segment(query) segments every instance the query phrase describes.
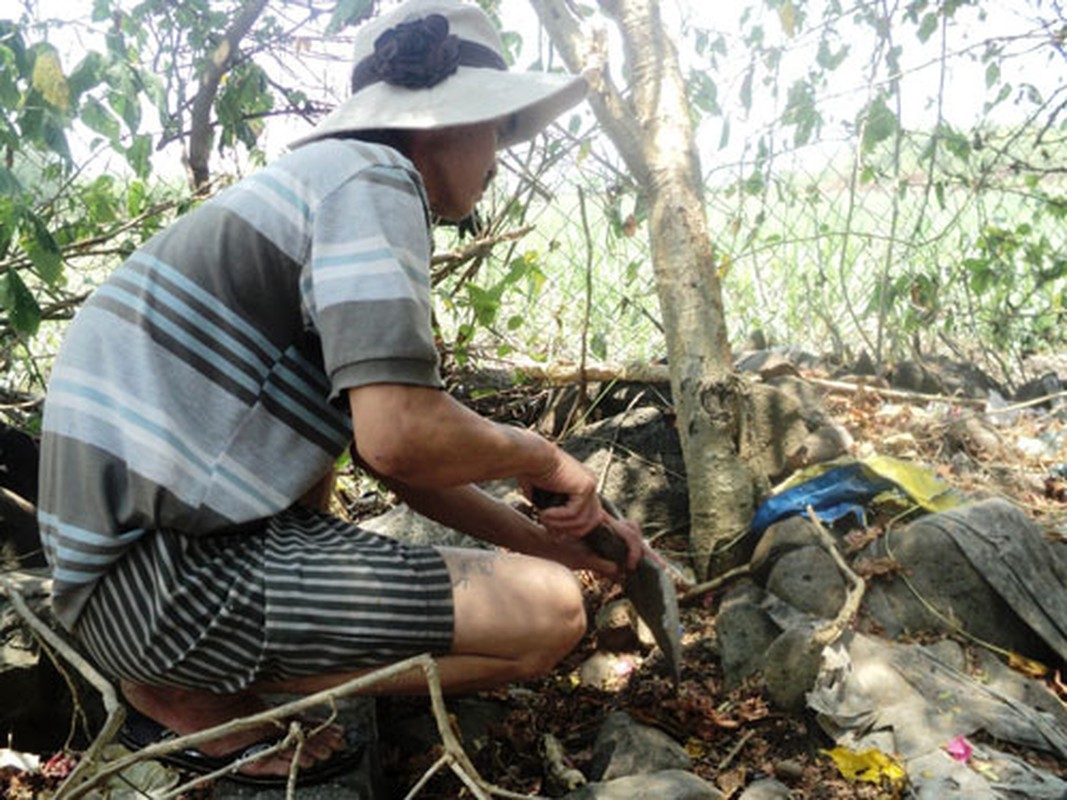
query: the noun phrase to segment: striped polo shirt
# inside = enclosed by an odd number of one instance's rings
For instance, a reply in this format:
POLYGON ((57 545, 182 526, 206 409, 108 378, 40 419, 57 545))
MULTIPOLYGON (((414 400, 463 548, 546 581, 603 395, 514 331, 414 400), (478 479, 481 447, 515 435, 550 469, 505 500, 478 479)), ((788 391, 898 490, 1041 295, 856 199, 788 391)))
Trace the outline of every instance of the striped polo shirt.
POLYGON ((43 420, 39 524, 54 580, 53 599, 57 618, 72 627, 97 579, 147 530, 167 528, 195 535, 239 528, 286 509, 317 481, 350 442, 352 431, 344 389, 385 382, 441 387, 431 325, 429 270, 431 242, 429 209, 421 180, 412 164, 391 148, 348 140, 324 140, 301 147, 186 214, 128 258, 89 299, 70 326, 50 375, 43 420))

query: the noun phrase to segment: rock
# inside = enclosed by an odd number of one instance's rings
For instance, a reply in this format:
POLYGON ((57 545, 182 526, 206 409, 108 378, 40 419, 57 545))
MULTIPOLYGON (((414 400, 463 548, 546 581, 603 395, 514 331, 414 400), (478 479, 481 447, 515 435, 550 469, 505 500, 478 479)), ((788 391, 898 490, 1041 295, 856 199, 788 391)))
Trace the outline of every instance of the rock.
POLYGON ((806 695, 814 686, 821 664, 821 648, 812 647, 810 629, 799 627, 784 631, 766 650, 764 674, 768 695, 777 706, 789 712, 799 712, 806 706, 806 695))
POLYGON ((887 374, 892 388, 900 390, 918 393, 939 395, 944 393, 945 387, 938 372, 923 363, 916 361, 906 360, 897 363, 889 369, 887 374))
POLYGON ((410 544, 427 544, 439 546, 485 548, 485 543, 440 524, 417 513, 406 505, 401 504, 380 515, 359 522, 361 527, 410 544))
POLYGON ((635 651, 652 647, 655 643, 654 636, 649 628, 638 615, 630 599, 623 598, 606 604, 597 612, 594 623, 598 647, 613 652, 635 651))
POLYGON ((969 414, 951 423, 946 434, 949 444, 954 445, 980 461, 989 461, 1001 458, 1006 450, 1004 440, 986 415, 969 414))
POLYGON ((774 775, 780 779, 795 782, 801 780, 804 776, 804 765, 798 761, 792 760, 784 760, 774 764, 774 775))
POLYGON ((638 724, 623 712, 613 712, 606 719, 597 735, 588 772, 592 781, 610 781, 615 778, 661 772, 665 770, 689 770, 693 766, 686 750, 671 737, 657 728, 638 724))
POLYGON ((901 529, 893 529, 864 549, 862 556, 894 558, 899 568, 896 574, 869 583, 865 599, 866 610, 890 638, 927 632, 952 633, 962 627, 969 634, 998 647, 1042 660, 1050 657, 1048 648, 982 574, 996 575, 1010 565, 1005 559, 1010 547, 1015 554, 1015 576, 1006 571, 1002 579, 1006 590, 1022 583, 1027 586, 1015 602, 1034 609, 1035 621, 1059 618, 1059 608, 1067 608, 1062 575, 1067 575, 1062 564, 1058 566, 1042 533, 1025 515, 1002 500, 969 504, 940 514, 930 514, 901 529), (959 543, 971 542, 987 555, 983 571, 979 571, 959 543), (1047 577, 1047 588, 1037 590, 1041 597, 1032 597, 1039 568, 1047 577), (1029 552, 1022 548, 1028 542, 1029 552))
POLYGON ((602 652, 597 651, 579 666, 579 680, 581 685, 604 690, 617 689, 625 682, 636 667, 634 659, 631 655, 602 652))
MULTIPOLYGON (((1027 402, 1055 395, 1063 391, 1064 386, 1059 376, 1054 371, 1047 371, 1039 377, 1029 381, 1020 386, 1014 395, 1015 402, 1027 402)), ((1052 408, 1052 400, 1047 400, 1039 405, 1047 408, 1052 408)))
POLYGON ((610 781, 589 784, 565 796, 565 800, 725 800, 725 796, 709 783, 689 772, 678 770, 666 770, 652 774, 629 776, 610 781))
POLYGON ((750 386, 748 396, 751 435, 745 443, 746 457, 755 472, 773 480, 793 470, 802 458, 800 452, 809 433, 805 415, 805 406, 799 392, 804 385, 802 381, 780 379, 774 385, 754 383, 750 386))
POLYGON ((672 420, 663 410, 647 406, 637 408, 583 428, 559 444, 569 453, 581 461, 596 474, 604 476, 602 493, 618 507, 622 514, 638 523, 648 537, 663 533, 686 534, 689 528, 688 496, 684 479, 685 469, 679 437, 672 420))
POLYGON ((737 687, 748 677, 764 668, 766 650, 782 631, 766 611, 758 605, 760 590, 750 585, 745 588, 732 590, 723 600, 715 622, 716 635, 724 677, 724 688, 729 691, 737 687))
POLYGON ((820 544, 821 539, 814 523, 804 516, 794 515, 783 519, 770 525, 757 543, 750 560, 751 572, 758 582, 765 583, 767 576, 777 560, 786 553, 802 547, 820 544))
MULTIPOLYGON (((383 712, 378 714, 378 726, 380 739, 384 744, 412 754, 429 752, 441 744, 441 736, 428 703, 409 704, 400 699, 399 703, 385 705, 383 712)), ((506 706, 499 702, 476 695, 468 696, 450 696, 446 698, 447 711, 469 756, 476 756, 491 739, 493 727, 505 721, 508 712, 506 706)), ((379 704, 390 702, 384 698, 379 704)))
POLYGON ((819 617, 829 619, 834 617, 843 604, 847 593, 845 580, 839 571, 831 555, 821 546, 809 545, 786 553, 779 558, 771 569, 767 579, 766 589, 794 607, 819 617))
POLYGON ((738 800, 790 800, 792 795, 790 789, 782 783, 773 779, 763 779, 754 782, 747 787, 740 796, 738 800))
POLYGON ((809 433, 802 444, 801 449, 803 457, 798 466, 804 467, 833 460, 850 452, 854 443, 853 438, 842 425, 832 422, 825 422, 809 433))

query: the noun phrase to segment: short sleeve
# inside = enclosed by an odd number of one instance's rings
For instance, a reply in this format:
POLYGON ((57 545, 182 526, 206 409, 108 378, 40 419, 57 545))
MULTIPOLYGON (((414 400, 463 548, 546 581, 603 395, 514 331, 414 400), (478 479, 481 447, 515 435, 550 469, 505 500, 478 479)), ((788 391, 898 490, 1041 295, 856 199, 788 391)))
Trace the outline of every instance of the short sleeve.
POLYGON ((324 197, 316 208, 312 224, 311 249, 301 284, 303 306, 321 339, 325 370, 331 382, 331 398, 340 395, 344 390, 373 383, 400 383, 440 387, 439 363, 432 330, 429 267, 431 244, 428 206, 422 185, 416 174, 401 165, 375 164, 362 170, 324 197))

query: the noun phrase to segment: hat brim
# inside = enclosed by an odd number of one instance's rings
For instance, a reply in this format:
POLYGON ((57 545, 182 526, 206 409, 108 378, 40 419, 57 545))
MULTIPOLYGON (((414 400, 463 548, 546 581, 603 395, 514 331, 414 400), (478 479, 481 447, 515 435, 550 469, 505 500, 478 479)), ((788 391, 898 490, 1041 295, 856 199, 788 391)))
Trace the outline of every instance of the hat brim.
POLYGON ((384 129, 425 130, 483 122, 498 119, 502 121, 498 146, 504 148, 532 138, 557 116, 583 99, 588 87, 582 76, 534 72, 525 73, 461 66, 454 74, 433 88, 407 89, 380 82, 368 86, 349 98, 319 122, 309 134, 290 143, 291 148, 342 133, 384 129))

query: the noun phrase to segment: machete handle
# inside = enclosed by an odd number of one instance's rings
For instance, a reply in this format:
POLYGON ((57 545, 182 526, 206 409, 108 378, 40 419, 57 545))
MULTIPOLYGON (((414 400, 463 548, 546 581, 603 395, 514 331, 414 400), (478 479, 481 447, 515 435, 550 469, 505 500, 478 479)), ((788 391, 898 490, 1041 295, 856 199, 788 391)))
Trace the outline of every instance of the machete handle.
MULTIPOLYGON (((583 538, 586 543, 596 554, 625 568, 629 557, 629 548, 624 540, 604 524, 599 524, 587 533, 583 538)), ((531 501, 537 508, 542 509, 566 504, 568 495, 534 487, 532 491, 531 501)), ((601 497, 600 502, 612 517, 616 518, 620 516, 612 503, 601 497)))

